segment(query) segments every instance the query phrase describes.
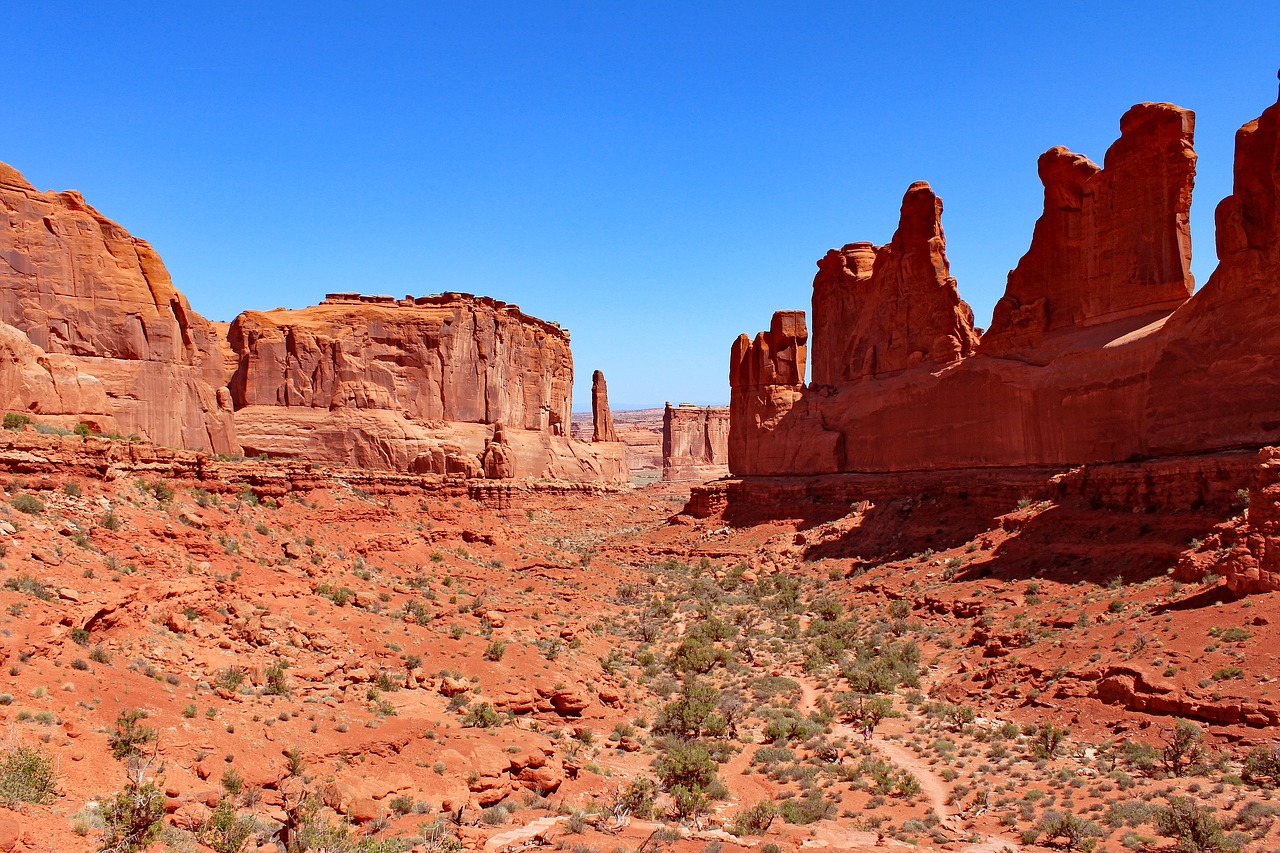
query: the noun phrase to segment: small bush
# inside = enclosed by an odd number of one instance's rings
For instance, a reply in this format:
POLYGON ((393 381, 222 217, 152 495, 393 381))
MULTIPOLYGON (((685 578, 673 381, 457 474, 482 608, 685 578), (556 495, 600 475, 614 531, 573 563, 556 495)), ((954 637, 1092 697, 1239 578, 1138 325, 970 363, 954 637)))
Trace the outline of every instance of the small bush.
POLYGON ((40 515, 44 510, 44 505, 35 495, 28 493, 24 493, 13 497, 10 501, 11 506, 15 509, 21 512, 32 515, 40 515))
POLYGON ((17 413, 9 412, 4 415, 2 424, 4 429, 14 431, 19 431, 32 422, 31 417, 17 413))
POLYGON ((56 793, 56 782, 52 760, 49 755, 37 748, 16 745, 0 752, 0 802, 11 808, 19 803, 45 803, 51 801, 56 793))

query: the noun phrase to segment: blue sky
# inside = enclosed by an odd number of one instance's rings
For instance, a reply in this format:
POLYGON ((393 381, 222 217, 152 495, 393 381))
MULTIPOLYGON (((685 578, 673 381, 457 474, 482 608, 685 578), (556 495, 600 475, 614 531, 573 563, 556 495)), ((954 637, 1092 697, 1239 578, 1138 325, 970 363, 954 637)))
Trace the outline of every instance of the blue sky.
POLYGON ((591 370, 604 369, 615 408, 727 400, 727 353, 734 336, 766 327, 775 308, 808 308, 814 263, 828 248, 856 240, 888 241, 907 185, 925 178, 943 198, 952 271, 984 326, 1008 272, 1025 250, 1042 201, 1035 158, 1057 143, 1100 160, 1131 103, 1165 100, 1196 110, 1199 171, 1193 214, 1194 269, 1201 283, 1213 269, 1212 207, 1229 192, 1234 131, 1276 99, 1280 17, 1273 3, 536 3, 220 4, 198 13, 194 4, 78 4, 51 2, 6 9, 6 119, 0 126, 0 156, 42 189, 79 188, 104 213, 155 245, 197 311, 227 321, 241 310, 306 305, 337 289, 398 295, 460 290, 492 295, 571 329, 578 382, 574 408, 587 407, 591 370))

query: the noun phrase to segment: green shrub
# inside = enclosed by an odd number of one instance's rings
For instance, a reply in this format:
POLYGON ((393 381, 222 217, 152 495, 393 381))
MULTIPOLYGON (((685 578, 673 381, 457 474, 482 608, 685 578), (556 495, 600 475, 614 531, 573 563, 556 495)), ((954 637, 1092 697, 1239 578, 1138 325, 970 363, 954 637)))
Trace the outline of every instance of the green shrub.
POLYGON ((462 717, 461 722, 464 727, 492 728, 500 725, 502 721, 501 717, 489 702, 480 702, 466 710, 462 717))
POLYGON ((497 640, 493 640, 488 646, 483 654, 485 660, 496 662, 501 660, 505 652, 508 645, 507 641, 497 640))
POLYGON ((31 417, 17 413, 9 412, 4 415, 2 425, 4 429, 15 431, 19 431, 32 422, 31 417))
POLYGON ((239 815, 231 799, 223 798, 213 810, 208 818, 197 834, 201 841, 214 849, 215 853, 241 853, 258 827, 253 817, 239 815))
POLYGON ((51 757, 42 750, 32 747, 14 745, 0 752, 0 802, 11 808, 19 803, 46 803, 52 800, 56 793, 56 781, 51 757))
POLYGON ((1190 798, 1173 796, 1169 798, 1169 805, 1158 809, 1155 816, 1155 824, 1160 835, 1176 840, 1180 853, 1215 853, 1229 849, 1221 827, 1210 808, 1196 805, 1190 798))
POLYGON ((120 712, 115 722, 115 732, 108 738, 114 758, 123 761, 143 755, 143 748, 156 740, 157 734, 156 730, 140 722, 148 716, 142 709, 131 709, 120 712))
POLYGON ((766 800, 762 801, 737 815, 732 825, 731 832, 736 836, 753 835, 762 835, 766 833, 778 815, 778 809, 773 803, 766 800))
POLYGON ((147 848, 158 836, 163 824, 165 798, 163 791, 155 781, 142 781, 140 773, 132 777, 123 789, 103 805, 101 812, 104 825, 104 833, 100 843, 100 850, 112 853, 133 853, 147 848))
POLYGON ((28 493, 24 493, 15 496, 10 501, 11 506, 15 509, 21 512, 32 515, 40 515, 44 510, 44 505, 35 495, 28 493))

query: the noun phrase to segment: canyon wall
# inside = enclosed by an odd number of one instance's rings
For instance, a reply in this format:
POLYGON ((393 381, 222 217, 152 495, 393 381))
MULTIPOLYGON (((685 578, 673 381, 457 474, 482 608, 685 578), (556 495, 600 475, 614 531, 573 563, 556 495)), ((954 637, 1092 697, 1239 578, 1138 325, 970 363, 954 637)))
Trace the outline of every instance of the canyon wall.
POLYGON ((805 326, 800 312, 779 312, 769 333, 736 341, 731 354, 730 470, 739 475, 781 475, 1075 464, 1258 446, 1280 441, 1280 379, 1272 368, 1280 349, 1280 267, 1276 201, 1276 105, 1238 136, 1235 193, 1218 208, 1220 266, 1206 286, 1193 296, 1187 217, 1195 165, 1192 113, 1168 104, 1141 104, 1127 112, 1102 168, 1059 148, 1039 160, 1046 204, 1027 253, 1012 272, 989 331, 979 339, 947 273, 940 223, 935 226, 928 188, 918 183, 907 192, 898 233, 887 248, 854 243, 820 260, 813 300, 814 383, 806 386, 778 332, 805 326), (896 260, 904 245, 914 245, 910 265, 896 260))
POLYGON ((242 313, 231 324, 227 339, 238 360, 229 382, 236 428, 245 452, 391 470, 579 480, 623 481, 627 474, 621 446, 584 443, 569 437, 573 368, 568 332, 498 300, 458 292, 404 299, 332 293, 316 307, 242 313))
POLYGON ((668 481, 707 480, 728 475, 729 408, 721 406, 699 407, 686 402, 674 407, 668 402, 665 407, 662 428, 662 479, 668 481))
MULTIPOLYGON (((109 413, 122 432, 139 434, 161 444, 228 452, 237 448, 228 395, 218 393, 225 381, 224 352, 215 326, 195 312, 174 285, 156 250, 89 206, 78 192, 39 192, 11 167, 0 163, 0 201, 6 226, 0 229, 0 320, 24 333, 29 341, 50 357, 66 357, 79 373, 95 378, 111 404, 109 413)), ((104 423, 100 402, 94 400, 85 414, 104 423)))
POLYGON ((95 210, 76 192, 39 192, 10 166, 0 164, 0 201, 5 217, 0 233, 0 407, 39 416, 42 423, 69 429, 82 422, 98 432, 133 434, 162 446, 227 454, 264 454, 384 470, 584 480, 625 480, 622 449, 573 441, 568 436, 573 376, 568 332, 497 300, 453 292, 415 299, 334 294, 309 309, 244 312, 230 324, 210 322, 191 309, 153 248, 95 210))

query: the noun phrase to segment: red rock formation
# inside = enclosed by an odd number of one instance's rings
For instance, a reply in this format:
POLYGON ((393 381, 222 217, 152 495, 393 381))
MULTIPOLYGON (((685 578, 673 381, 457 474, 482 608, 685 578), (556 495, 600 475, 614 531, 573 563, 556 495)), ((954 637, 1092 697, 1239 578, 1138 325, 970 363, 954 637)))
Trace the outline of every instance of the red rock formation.
POLYGON ((79 371, 75 359, 59 354, 49 355, 31 342, 23 332, 0 322, 0 411, 38 416, 41 422, 71 429, 83 421, 96 432, 114 433, 120 430, 101 382, 94 377, 79 371))
POLYGON ((946 364, 972 354, 978 342, 970 307, 960 299, 945 253, 945 238, 941 223, 942 203, 925 181, 912 183, 903 200, 899 227, 889 245, 877 247, 867 243, 854 243, 830 252, 818 262, 819 270, 814 282, 813 382, 821 385, 891 373, 926 363, 946 364))
POLYGON ((401 299, 332 293, 319 305, 301 309, 241 313, 231 325, 227 336, 239 362, 230 383, 237 431, 245 451, 380 469, 442 472, 482 472, 492 425, 503 422, 506 441, 500 468, 506 476, 618 481, 627 479, 622 447, 594 446, 568 438, 573 373, 568 333, 558 326, 524 314, 516 306, 471 294, 448 293, 436 296, 401 299))
POLYGON ((597 370, 593 372, 592 395, 593 442, 620 442, 614 423, 608 402, 607 387, 603 371, 597 370))
POLYGON ((171 446, 229 451, 237 448, 227 398, 218 394, 223 382, 223 355, 215 328, 193 310, 174 286, 156 251, 89 206, 78 192, 38 192, 13 168, 0 163, 0 197, 7 223, 0 233, 0 319, 17 328, 46 353, 73 357, 79 371, 99 378, 111 403, 111 413, 122 429, 171 446))
POLYGON ((1086 157, 1055 146, 1039 158, 1039 174, 1044 186, 1044 212, 1036 225, 1031 246, 1009 277, 1006 293, 995 308, 992 324, 981 342, 984 354, 1013 355, 1039 345, 1046 334, 1068 327, 1095 325, 1135 314, 1172 311, 1190 296, 1195 286, 1190 270, 1191 243, 1188 219, 1197 158, 1192 146, 1194 113, 1168 104, 1143 103, 1132 108, 1120 119, 1121 136, 1107 152, 1102 170, 1086 157))
POLYGON ((674 407, 668 402, 664 410, 662 441, 663 481, 704 480, 725 476, 728 470, 729 407, 700 407, 687 403, 674 407))
POLYGON ((564 435, 569 421, 573 373, 568 332, 520 312, 517 306, 468 294, 449 293, 419 298, 364 297, 333 293, 315 307, 241 313, 230 326, 229 341, 239 360, 230 385, 236 409, 258 406, 336 410, 347 408, 398 411, 415 420, 493 423, 501 419, 518 428, 564 435))
MULTIPOLYGON (((734 474, 763 475, 1069 465, 1264 446, 1280 440, 1280 378, 1273 366, 1280 353, 1280 173, 1280 106, 1273 106, 1238 134, 1235 192, 1218 208, 1220 266, 1203 290, 1185 300, 1187 244, 1184 218, 1194 156, 1189 150, 1191 119, 1183 110, 1159 105, 1134 108, 1100 172, 1056 152, 1044 164, 1048 205, 1027 256, 1011 278, 1019 310, 1045 296, 1044 322, 1031 334, 1012 320, 1012 305, 976 353, 946 366, 925 362, 893 374, 866 375, 858 363, 833 360, 831 347, 815 339, 816 361, 829 373, 842 363, 854 379, 803 389, 762 369, 761 347, 739 337, 732 350, 730 465, 734 474), (1059 189, 1081 186, 1080 213, 1061 200, 1059 189), (749 382, 744 364, 757 371, 749 382)), ((865 285, 865 248, 856 245, 839 254, 854 288, 865 285)), ((889 330, 884 348, 869 339, 854 351, 905 353, 889 330)), ((841 303, 828 294, 814 302, 816 311, 841 303)), ((825 318, 814 326, 829 335, 836 325, 825 318)))
POLYGON ((501 422, 495 426, 493 438, 487 442, 481 461, 483 466, 484 476, 489 479, 509 479, 515 477, 515 467, 510 447, 501 422))

